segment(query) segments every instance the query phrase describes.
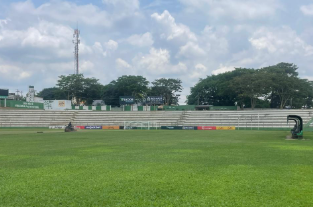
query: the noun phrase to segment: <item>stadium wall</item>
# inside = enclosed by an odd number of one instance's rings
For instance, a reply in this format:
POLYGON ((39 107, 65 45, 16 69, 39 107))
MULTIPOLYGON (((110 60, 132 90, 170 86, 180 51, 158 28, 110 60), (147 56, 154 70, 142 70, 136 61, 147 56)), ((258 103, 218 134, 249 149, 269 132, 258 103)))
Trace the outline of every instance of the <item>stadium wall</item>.
MULTIPOLYGON (((29 102, 20 101, 10 100, 6 100, 6 107, 16 108, 27 109, 44 109, 44 105, 43 103, 29 102)), ((0 100, 1 106, 4 106, 4 100, 0 100)))
POLYGON ((104 106, 76 106, 72 105, 72 110, 86 110, 101 111, 111 111, 111 106, 108 105, 104 106))

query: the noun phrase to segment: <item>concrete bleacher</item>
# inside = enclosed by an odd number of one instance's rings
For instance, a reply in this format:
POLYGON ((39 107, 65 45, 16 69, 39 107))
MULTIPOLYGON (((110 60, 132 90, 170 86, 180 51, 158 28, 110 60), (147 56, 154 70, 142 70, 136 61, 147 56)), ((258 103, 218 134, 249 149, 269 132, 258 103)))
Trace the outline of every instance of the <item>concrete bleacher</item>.
POLYGON ((158 126, 165 125, 165 126, 169 125, 173 126, 177 125, 178 120, 180 120, 182 115, 182 111, 143 111, 115 112, 95 111, 91 112, 87 111, 81 111, 74 115, 73 124, 78 126, 95 125, 116 125, 123 126, 125 121, 134 121, 157 122, 158 126))
POLYGON ((64 125, 70 121, 73 116, 74 112, 72 111, 54 111, 34 110, 0 110, 0 127, 46 127, 54 125, 64 125))
POLYGON ((159 126, 164 125, 168 125, 175 126, 181 118, 183 112, 179 111, 168 112, 162 111, 145 111, 137 112, 133 111, 127 112, 105 111, 57 111, 31 110, 0 110, 0 127, 39 127, 58 126, 62 126, 66 125, 71 121, 73 125, 78 126, 85 126, 104 125, 109 126, 116 125, 123 126, 125 121, 144 121, 157 122, 159 126))
POLYGON ((157 122, 157 126, 235 126, 241 128, 254 128, 258 127, 263 128, 290 128, 294 125, 294 121, 287 124, 287 115, 299 115, 303 118, 304 124, 308 123, 313 117, 313 110, 270 110, 236 111, 128 111, 121 112, 115 111, 60 111, 28 110, 0 110, 0 127, 37 127, 60 126, 66 125, 71 121, 74 126, 87 126, 102 125, 106 126, 119 125, 119 126, 124 125, 124 121, 144 121, 157 122))
POLYGON ((201 111, 185 112, 183 124, 181 125, 186 126, 235 126, 241 128, 246 128, 250 127, 255 128, 289 128, 293 126, 295 122, 291 121, 288 125, 287 122, 287 115, 298 115, 302 117, 304 125, 312 119, 313 115, 313 110, 254 110, 252 111, 201 111))

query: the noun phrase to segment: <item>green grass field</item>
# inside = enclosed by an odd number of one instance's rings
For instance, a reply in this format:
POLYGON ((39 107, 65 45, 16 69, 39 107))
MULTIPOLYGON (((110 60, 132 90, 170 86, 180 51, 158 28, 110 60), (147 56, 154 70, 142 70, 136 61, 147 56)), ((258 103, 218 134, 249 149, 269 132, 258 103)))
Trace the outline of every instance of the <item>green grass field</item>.
POLYGON ((59 130, 29 129, 0 129, 0 206, 145 206, 268 206, 313 206, 313 133, 305 133, 305 140, 285 140, 285 136, 290 133, 282 131, 138 131, 81 131, 73 133, 64 133, 59 130))

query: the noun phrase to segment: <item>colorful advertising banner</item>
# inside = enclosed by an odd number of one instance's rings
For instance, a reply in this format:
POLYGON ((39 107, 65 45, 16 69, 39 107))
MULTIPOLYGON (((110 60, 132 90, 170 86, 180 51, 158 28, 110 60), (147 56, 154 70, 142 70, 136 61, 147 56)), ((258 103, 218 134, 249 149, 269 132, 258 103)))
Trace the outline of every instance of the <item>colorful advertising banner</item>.
POLYGON ((65 129, 66 126, 49 126, 49 129, 65 129))
POLYGON ((116 130, 120 129, 120 126, 102 126, 102 129, 111 130, 116 130))
POLYGON ((75 128, 80 129, 85 129, 85 126, 75 126, 75 128))
POLYGON ((182 126, 161 126, 161 129, 170 130, 182 130, 182 126))
POLYGON ((182 129, 185 130, 197 130, 197 127, 193 126, 183 126, 182 129))
POLYGON ((72 109, 72 104, 70 100, 44 100, 44 109, 47 110, 67 110, 72 109))
POLYGON ((234 126, 218 126, 217 125, 216 130, 234 130, 237 128, 234 126))
POLYGON ((85 129, 102 129, 102 126, 85 126, 85 129))
POLYGON ((198 126, 197 129, 200 130, 216 130, 216 126, 198 126))

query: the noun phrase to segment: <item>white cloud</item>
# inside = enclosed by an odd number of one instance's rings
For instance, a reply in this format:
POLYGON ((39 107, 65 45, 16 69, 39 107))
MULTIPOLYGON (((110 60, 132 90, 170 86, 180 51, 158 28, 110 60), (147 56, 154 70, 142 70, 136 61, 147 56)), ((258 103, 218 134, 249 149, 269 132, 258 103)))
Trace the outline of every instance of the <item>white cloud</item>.
POLYGON ((88 25, 97 26, 103 26, 108 27, 112 25, 112 19, 109 14, 105 11, 92 4, 80 5, 66 1, 52 1, 43 4, 36 8, 33 3, 29 0, 24 2, 20 2, 12 4, 13 11, 26 16, 41 17, 49 18, 56 21, 65 22, 70 22, 75 24, 77 22, 83 23, 88 25))
POLYGON ((19 80, 29 78, 31 75, 31 73, 22 69, 19 67, 12 65, 6 65, 8 64, 1 65, 0 63, 0 75, 2 78, 4 77, 11 80, 19 80))
POLYGON ((80 72, 82 73, 89 74, 93 74, 91 75, 97 74, 98 71, 95 70, 97 69, 93 66, 95 66, 93 62, 84 60, 82 62, 81 60, 80 67, 80 72))
POLYGON ((161 14, 155 13, 151 15, 152 19, 153 19, 157 22, 159 27, 160 37, 169 41, 173 40, 188 41, 198 41, 196 36, 193 32, 192 33, 188 27, 182 24, 176 24, 175 20, 167 10, 166 10, 161 14))
POLYGON ((206 77, 207 74, 208 76, 208 71, 207 67, 202 64, 198 63, 199 64, 196 64, 193 71, 191 71, 190 78, 195 79, 197 79, 206 77))
POLYGON ((152 46, 154 42, 153 39, 153 38, 150 32, 146 32, 148 33, 145 33, 141 35, 133 35, 128 38, 127 37, 127 42, 132 45, 134 46, 141 47, 148 47, 152 46))
POLYGON ((313 16, 313 4, 308 5, 304 6, 304 5, 300 7, 300 9, 304 15, 311 16, 313 16))
POLYGON ((7 18, 9 19, 0 19, 0 28, 4 29, 3 28, 4 26, 8 24, 11 20, 12 19, 7 18))
POLYGON ((182 74, 186 72, 187 71, 187 67, 184 63, 180 62, 176 65, 172 65, 170 62, 170 54, 168 50, 164 49, 159 49, 151 48, 149 54, 145 55, 138 56, 133 59, 133 62, 136 67, 139 71, 140 73, 153 74, 173 74, 178 73, 182 74))
POLYGON ((229 48, 229 44, 227 39, 227 35, 230 33, 229 28, 226 26, 215 28, 211 26, 206 26, 202 32, 202 42, 204 42, 204 44, 207 50, 211 51, 215 54, 225 54, 228 52, 229 48))
MULTIPOLYGON (((0 48, 6 48, 9 50, 13 49, 17 50, 18 49, 24 52, 26 56, 33 57, 37 56, 38 59, 51 59, 57 57, 68 58, 72 57, 73 44, 72 43, 72 29, 66 26, 49 22, 42 20, 40 20, 37 24, 24 30, 14 30, 10 29, 5 26, 0 30, 0 48), (36 50, 42 51, 39 53, 34 51, 36 50), (45 54, 46 58, 42 58, 45 54), (50 56, 47 55, 49 52, 50 56)), ((86 53, 90 49, 82 42, 80 46, 81 50, 81 53, 86 53)))
POLYGON ((116 58, 116 62, 115 60, 117 68, 121 68, 122 69, 127 68, 125 69, 130 68, 131 68, 131 65, 129 64, 124 60, 120 58, 118 58, 117 60, 116 58))
POLYGON ((301 55, 308 56, 313 55, 313 47, 305 42, 298 36, 296 32, 289 27, 283 27, 271 29, 263 27, 255 32, 249 40, 253 47, 257 50, 265 50, 270 53, 280 54, 301 55))
POLYGON ((250 19, 267 18, 275 14, 277 10, 281 8, 278 0, 265 0, 261 1, 249 0, 200 0, 179 0, 182 4, 186 5, 186 10, 189 12, 201 12, 208 15, 212 18, 217 19, 224 17, 238 20, 240 21, 250 19))
POLYGON ((26 30, 12 30, 4 28, 0 32, 3 37, 3 41, 0 47, 3 46, 8 46, 15 45, 35 47, 46 47, 59 48, 63 46, 67 46, 71 44, 72 29, 68 27, 41 20, 34 27, 30 27, 26 30))
POLYGON ((220 65, 220 66, 217 70, 213 70, 212 73, 213 75, 217 75, 223 73, 235 70, 235 67, 231 66, 226 66, 220 65))
POLYGON ((205 57, 206 53, 203 49, 199 47, 199 45, 192 42, 188 42, 187 44, 181 47, 180 48, 179 53, 178 51, 177 57, 184 58, 196 59, 205 57))
POLYGON ((113 40, 109 40, 109 41, 104 43, 102 47, 102 44, 99 42, 95 42, 93 46, 92 47, 92 48, 95 53, 96 54, 100 54, 105 57, 109 55, 111 55, 112 52, 116 51, 118 47, 118 43, 113 40))
POLYGON ((107 51, 113 51, 117 50, 118 46, 118 43, 117 42, 113 40, 109 40, 109 41, 104 43, 104 45, 107 51))
POLYGON ((95 42, 93 46, 92 45, 93 50, 96 54, 100 54, 105 57, 107 56, 107 54, 104 50, 103 52, 103 48, 100 42, 95 42))
POLYGON ((139 9, 140 5, 139 1, 137 0, 102 0, 103 3, 108 5, 112 5, 116 8, 125 10, 130 11, 134 11, 139 9))

